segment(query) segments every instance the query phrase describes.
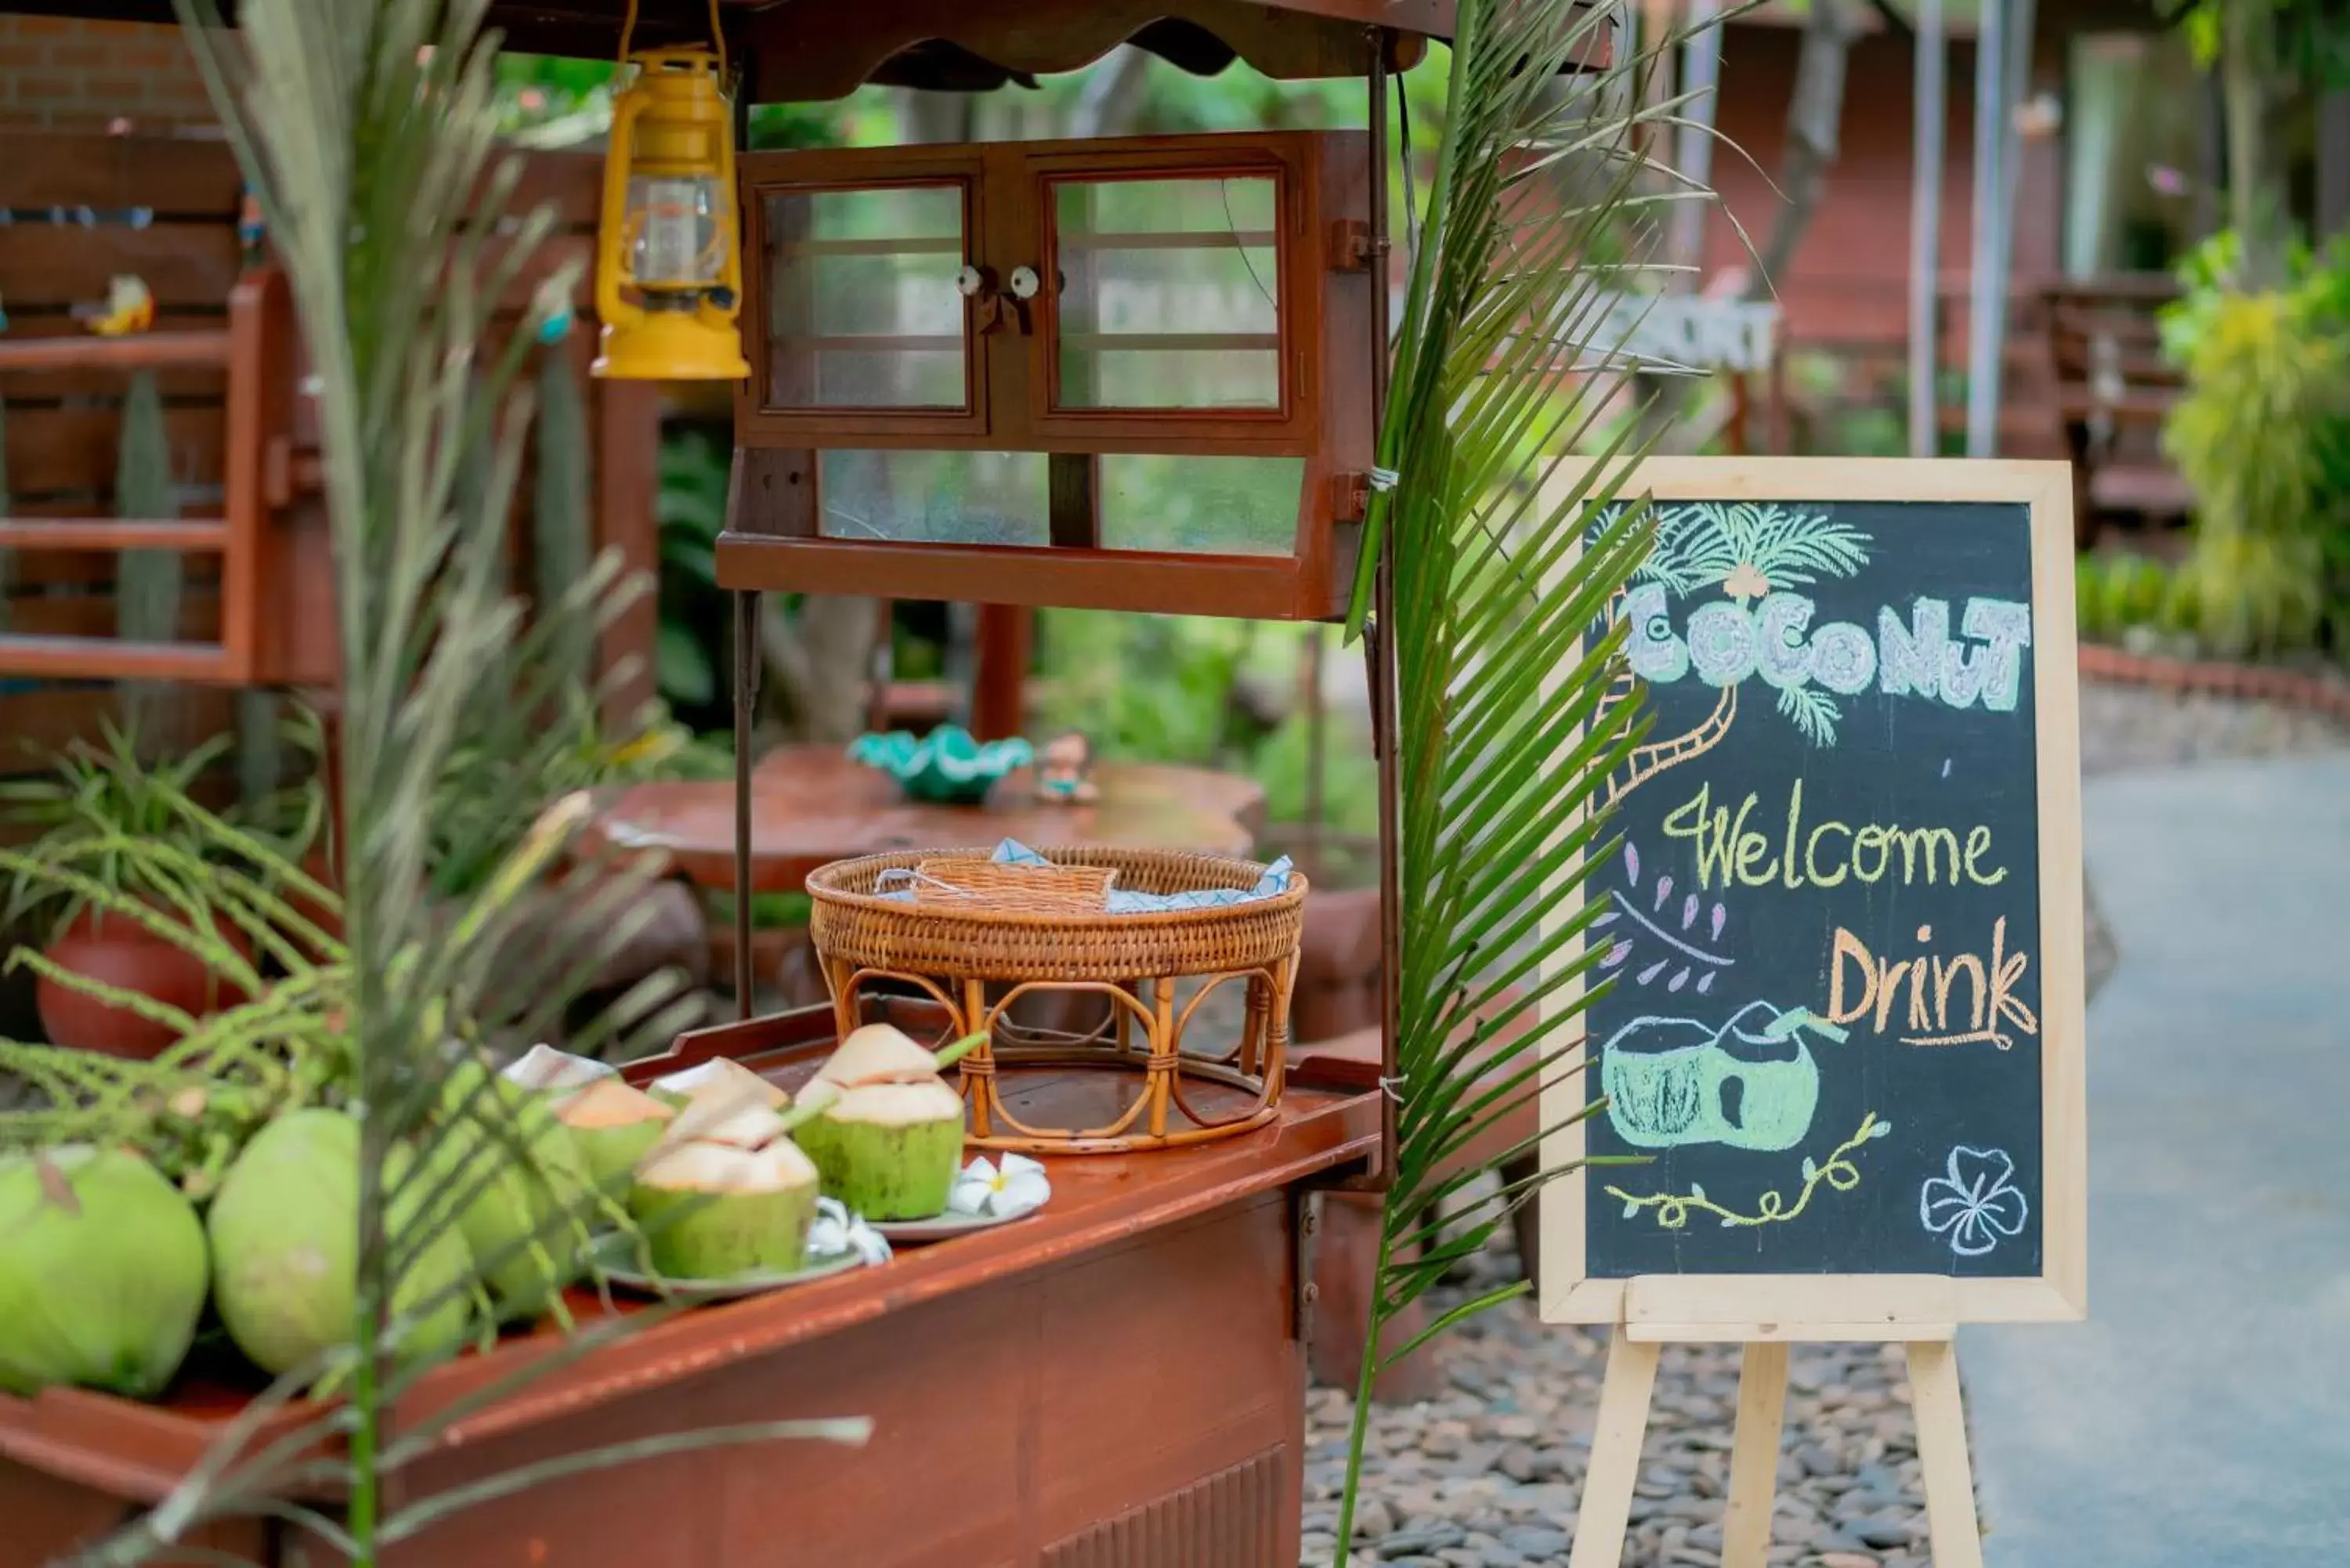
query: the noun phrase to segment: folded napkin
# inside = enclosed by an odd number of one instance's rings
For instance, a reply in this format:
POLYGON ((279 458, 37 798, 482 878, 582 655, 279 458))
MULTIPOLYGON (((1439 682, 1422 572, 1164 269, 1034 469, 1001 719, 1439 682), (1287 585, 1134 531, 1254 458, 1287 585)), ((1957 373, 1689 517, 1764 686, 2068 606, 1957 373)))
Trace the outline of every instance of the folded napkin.
MULTIPOLYGON (((1145 913, 1229 906, 1277 896, 1289 890, 1294 863, 1285 856, 1272 863, 1252 888, 1223 888, 1201 889, 1167 895, 1149 894, 1113 888, 1108 891, 1107 909, 1109 913, 1145 913)), ((1008 837, 998 843, 990 858, 1001 864, 1044 867, 1051 864, 1038 851, 1008 837)), ((878 892, 880 897, 911 901, 915 895, 911 886, 878 892)))

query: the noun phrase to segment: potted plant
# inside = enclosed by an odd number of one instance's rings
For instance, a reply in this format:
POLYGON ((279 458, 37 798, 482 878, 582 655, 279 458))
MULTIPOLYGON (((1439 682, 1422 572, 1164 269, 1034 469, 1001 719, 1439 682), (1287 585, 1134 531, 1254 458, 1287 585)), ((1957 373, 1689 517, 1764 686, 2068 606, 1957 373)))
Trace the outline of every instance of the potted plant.
POLYGON ((253 950, 245 935, 214 911, 203 872, 219 846, 190 810, 189 787, 230 744, 224 735, 153 764, 140 761, 132 736, 109 722, 99 744, 80 742, 53 755, 51 775, 0 784, 0 821, 38 835, 10 856, 2 926, 33 932, 38 942, 36 1002, 43 1028, 52 1042, 131 1058, 151 1058, 181 1033, 170 1015, 202 1017, 238 1000, 203 953, 207 943, 224 943, 248 963, 253 950), (58 973, 78 976, 120 994, 117 1001, 60 982, 58 973), (126 901, 153 910, 152 920, 137 919, 122 906, 126 901), (133 998, 162 1004, 141 1010, 133 998))

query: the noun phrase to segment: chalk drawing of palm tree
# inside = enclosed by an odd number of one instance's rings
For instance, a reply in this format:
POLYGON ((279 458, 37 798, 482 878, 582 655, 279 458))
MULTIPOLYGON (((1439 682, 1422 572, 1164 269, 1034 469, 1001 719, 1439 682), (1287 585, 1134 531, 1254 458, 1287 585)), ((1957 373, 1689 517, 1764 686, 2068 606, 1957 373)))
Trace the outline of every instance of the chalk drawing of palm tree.
MULTIPOLYGON (((1659 505, 1651 556, 1634 575, 1634 583, 1659 583, 1673 598, 1691 598, 1717 587, 1744 607, 1777 590, 1806 587, 1825 576, 1849 577, 1868 561, 1869 535, 1821 512, 1770 503, 1687 503, 1659 505)), ((1737 712, 1737 684, 1723 685, 1712 711, 1693 729, 1638 748, 1624 774, 1610 782, 1607 797, 1611 804, 1659 774, 1711 749, 1725 735, 1737 712)), ((1839 711, 1830 694, 1809 685, 1780 689, 1777 709, 1814 745, 1833 745, 1839 711)), ((1632 695, 1634 679, 1626 672, 1607 698, 1610 704, 1632 695)))

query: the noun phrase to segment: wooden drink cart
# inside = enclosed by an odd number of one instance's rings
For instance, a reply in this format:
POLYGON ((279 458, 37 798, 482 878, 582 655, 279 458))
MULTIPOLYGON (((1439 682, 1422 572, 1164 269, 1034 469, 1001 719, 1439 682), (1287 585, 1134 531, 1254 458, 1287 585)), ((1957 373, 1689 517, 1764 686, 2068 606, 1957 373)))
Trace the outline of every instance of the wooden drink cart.
MULTIPOLYGON (((1197 916, 1071 914, 1046 902, 983 919, 889 881, 971 877, 983 848, 941 847, 831 867, 810 880, 835 1006, 752 1018, 748 897, 736 898, 739 1021, 689 1035, 632 1080, 728 1055, 788 1086, 808 1076, 847 1024, 886 1018, 927 1041, 995 1023, 1017 991, 1053 986, 1102 992, 1120 1021, 1113 1035, 1044 1047, 999 1033, 965 1064, 982 1145, 1041 1151, 1054 1197, 1030 1217, 795 1288, 685 1312, 501 1397, 485 1397, 514 1366, 565 1350, 547 1327, 432 1373, 409 1414, 482 1400, 400 1483, 419 1499, 529 1462, 667 1432, 795 1417, 870 1416, 866 1448, 787 1443, 680 1453, 547 1485, 468 1511, 390 1554, 416 1565, 852 1565, 871 1568, 1288 1568, 1297 1561, 1316 1189, 1378 1185, 1395 1131, 1376 1062, 1317 1079, 1285 1064, 1300 877, 1281 894, 1197 916), (1244 999, 1240 1043, 1221 1057, 1189 1044, 1175 975, 1229 977, 1244 999)), ((1370 129, 745 154, 738 161, 747 379, 737 390, 733 495, 717 571, 736 601, 739 888, 751 888, 749 715, 757 595, 796 591, 1293 619, 1334 618, 1345 606, 1387 371, 1387 79, 1451 26, 1444 0, 724 0, 735 106, 835 99, 865 83, 979 91, 1080 67, 1128 42, 1202 76, 1241 60, 1274 78, 1363 78, 1370 129)), ((44 1563, 162 1497, 238 1415, 251 1391, 191 1376, 161 1405, 64 1388, 0 1404, 0 1568, 44 1563)), ((521 0, 491 7, 511 49, 612 58, 625 0, 521 0)), ((1160 895, 1247 887, 1262 868, 1203 857, 1066 857, 1101 885, 1160 895)), ((707 0, 643 0, 639 47, 705 40, 707 0)), ((327 1560, 287 1526, 254 1522, 208 1543, 270 1563, 327 1560)), ((1391 733, 1393 681, 1373 636, 1374 708, 1391 733)), ((1386 950, 1394 934, 1393 848, 1385 853, 1386 950)), ((569 1304, 588 1323, 613 1308, 577 1290, 569 1304)), ((169 21, 169 0, 108 8, 169 21)))

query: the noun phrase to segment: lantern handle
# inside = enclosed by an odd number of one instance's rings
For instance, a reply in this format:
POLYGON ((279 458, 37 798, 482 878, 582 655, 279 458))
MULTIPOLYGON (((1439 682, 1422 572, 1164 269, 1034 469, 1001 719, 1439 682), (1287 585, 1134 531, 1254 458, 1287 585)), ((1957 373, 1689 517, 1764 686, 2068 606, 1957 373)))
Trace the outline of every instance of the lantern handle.
POLYGON ((624 92, 615 100, 605 163, 602 204, 599 224, 599 252, 595 292, 598 317, 605 327, 639 326, 645 318, 644 309, 621 298, 619 255, 623 244, 627 192, 635 126, 647 100, 640 95, 624 92))
MULTIPOLYGON (((721 15, 720 0, 710 0, 711 39, 720 81, 725 80, 727 66, 726 47, 721 15)), ((634 31, 639 16, 639 0, 628 0, 620 37, 619 59, 624 67, 630 55, 634 31)))

